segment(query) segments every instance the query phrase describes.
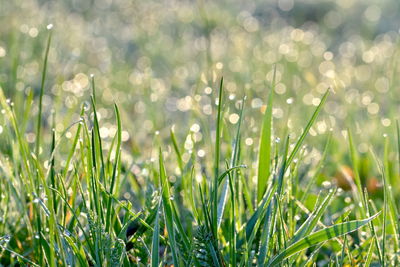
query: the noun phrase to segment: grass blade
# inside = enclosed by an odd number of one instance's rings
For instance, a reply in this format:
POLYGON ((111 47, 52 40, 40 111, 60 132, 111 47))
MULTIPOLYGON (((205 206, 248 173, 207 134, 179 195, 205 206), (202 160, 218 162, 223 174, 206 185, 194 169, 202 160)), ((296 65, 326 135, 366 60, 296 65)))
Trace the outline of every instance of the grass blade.
POLYGON ((373 216, 363 220, 359 220, 342 223, 331 226, 320 230, 303 238, 296 242, 292 244, 281 252, 276 256, 269 262, 268 266, 275 266, 281 263, 285 259, 295 254, 296 253, 308 248, 336 237, 341 236, 354 231, 367 224, 379 215, 379 213, 373 216))
POLYGON ((52 31, 50 31, 48 36, 44 59, 43 64, 40 92, 39 99, 38 115, 37 122, 37 129, 36 134, 37 132, 36 139, 36 158, 39 159, 40 147, 41 132, 42 116, 42 103, 44 92, 44 91, 47 69, 48 56, 51 42, 52 35, 52 31))
POLYGON ((212 214, 211 212, 212 224, 213 230, 216 235, 218 227, 218 221, 217 217, 218 211, 218 184, 219 172, 220 150, 220 146, 221 124, 222 109, 223 87, 223 78, 221 78, 219 91, 218 108, 217 114, 216 131, 215 151, 214 174, 214 181, 213 186, 211 192, 213 193, 212 198, 212 214))
POLYGON ((154 267, 158 267, 159 263, 159 211, 161 203, 161 201, 158 205, 157 209, 157 213, 155 222, 152 240, 151 260, 151 266, 154 267))
POLYGON ((331 190, 324 200, 320 204, 316 205, 316 207, 309 217, 306 220, 303 224, 297 231, 294 236, 291 240, 290 243, 292 243, 296 242, 303 237, 309 234, 314 228, 317 224, 320 219, 331 201, 336 192, 336 190, 331 190))
POLYGON ((267 185, 267 181, 269 177, 270 173, 271 149, 271 143, 272 121, 272 113, 273 95, 275 83, 276 71, 276 65, 274 71, 271 89, 262 125, 261 131, 261 135, 259 144, 258 167, 257 193, 257 204, 261 201, 265 192, 267 185))
MULTIPOLYGON (((220 184, 222 180, 225 176, 230 174, 230 172, 238 168, 242 167, 246 167, 245 165, 235 166, 237 163, 239 157, 240 137, 241 123, 242 125, 245 96, 242 100, 242 102, 239 119, 235 138, 234 142, 233 147, 230 163, 231 164, 227 165, 227 169, 218 179, 218 185, 220 184)), ((221 194, 221 195, 218 206, 217 223, 219 228, 222 221, 222 219, 227 199, 228 191, 228 180, 225 180, 221 194)), ((232 188, 232 192, 230 193, 234 194, 233 190, 233 186, 232 188)), ((232 203, 233 206, 236 203, 232 203)), ((231 176, 233 177, 231 178, 235 177, 237 176, 231 176)), ((233 180, 233 184, 235 183, 233 180)))
POLYGON ((170 249, 171 249, 174 266, 180 266, 179 264, 177 250, 178 246, 175 239, 175 231, 173 223, 173 214, 171 206, 171 198, 169 184, 166 174, 166 170, 165 170, 163 158, 161 148, 159 151, 159 157, 160 179, 160 184, 162 188, 162 200, 164 211, 165 222, 167 227, 169 244, 170 249))
POLYGON ((296 144, 287 161, 286 165, 285 170, 289 167, 295 157, 301 146, 311 127, 315 121, 321 110, 324 104, 325 103, 330 91, 330 89, 328 89, 323 96, 320 102, 306 126, 306 127, 300 137, 296 144))

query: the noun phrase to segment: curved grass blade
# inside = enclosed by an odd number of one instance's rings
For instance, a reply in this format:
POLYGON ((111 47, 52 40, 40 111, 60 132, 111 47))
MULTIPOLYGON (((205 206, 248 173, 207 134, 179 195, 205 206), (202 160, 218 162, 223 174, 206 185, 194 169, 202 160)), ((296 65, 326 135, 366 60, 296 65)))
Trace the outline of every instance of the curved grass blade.
POLYGON ((281 263, 282 261, 298 252, 326 241, 336 237, 341 236, 354 231, 367 224, 372 220, 377 217, 380 213, 378 213, 373 216, 363 220, 359 220, 342 223, 331 226, 320 230, 303 238, 289 246, 272 259, 267 266, 275 266, 281 263))
POLYGON ((247 165, 237 165, 239 166, 235 166, 228 169, 223 173, 219 176, 218 181, 218 185, 220 185, 225 177, 233 171, 233 170, 243 168, 247 168, 247 165))

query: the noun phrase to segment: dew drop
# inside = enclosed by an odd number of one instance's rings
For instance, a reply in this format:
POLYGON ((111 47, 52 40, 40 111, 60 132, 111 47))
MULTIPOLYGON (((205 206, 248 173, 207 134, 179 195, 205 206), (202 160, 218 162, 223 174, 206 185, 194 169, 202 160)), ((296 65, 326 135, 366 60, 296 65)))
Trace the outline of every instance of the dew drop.
POLYGON ((3 242, 7 243, 11 240, 11 236, 7 234, 3 236, 2 239, 3 242))

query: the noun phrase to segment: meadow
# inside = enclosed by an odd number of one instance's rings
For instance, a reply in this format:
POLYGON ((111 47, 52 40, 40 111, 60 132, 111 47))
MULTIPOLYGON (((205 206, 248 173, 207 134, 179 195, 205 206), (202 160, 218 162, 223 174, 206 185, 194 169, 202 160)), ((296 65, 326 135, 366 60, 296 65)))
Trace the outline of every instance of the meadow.
POLYGON ((399 43, 400 3, 394 0, 370 0, 184 1, 139 1, 105 0, 88 1, 0 0, 0 165, 0 266, 352 266, 398 266, 400 262, 400 222, 398 203, 400 195, 400 136, 399 43))

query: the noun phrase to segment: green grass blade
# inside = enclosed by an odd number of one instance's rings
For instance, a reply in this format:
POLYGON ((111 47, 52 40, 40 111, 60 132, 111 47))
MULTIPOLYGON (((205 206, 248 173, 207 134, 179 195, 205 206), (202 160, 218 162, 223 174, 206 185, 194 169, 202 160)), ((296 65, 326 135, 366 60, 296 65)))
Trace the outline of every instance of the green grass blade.
POLYGON ((282 251, 269 262, 268 266, 275 266, 279 264, 284 260, 289 257, 303 250, 336 237, 341 236, 354 231, 367 224, 379 215, 379 213, 373 216, 363 220, 359 220, 342 223, 330 226, 320 230, 305 237, 294 243, 282 251))
MULTIPOLYGON (((276 183, 265 193, 263 200, 257 210, 250 219, 247 224, 245 230, 246 237, 246 241, 245 242, 247 251, 246 252, 244 260, 248 262, 251 254, 253 244, 262 222, 264 220, 265 216, 264 216, 268 210, 270 203, 274 200, 274 196, 277 188, 276 183)), ((241 245, 240 242, 239 245, 241 245)))
POLYGON ((264 208, 265 210, 267 205, 268 206, 270 202, 272 197, 275 193, 277 189, 277 184, 275 183, 272 187, 268 193, 265 193, 264 197, 261 203, 254 213, 248 221, 245 228, 246 234, 246 235, 248 238, 251 234, 254 228, 257 221, 261 219, 261 213, 262 215, 264 208))
MULTIPOLYGON (((116 183, 117 179, 117 175, 119 175, 120 171, 119 172, 121 148, 122 132, 122 128, 121 124, 120 113, 117 105, 116 104, 114 105, 117 123, 117 144, 115 148, 115 160, 112 173, 110 186, 109 190, 109 194, 112 195, 114 194, 114 190, 116 183)), ((107 210, 106 229, 109 230, 110 225, 111 227, 112 213, 115 211, 111 208, 113 199, 111 197, 108 199, 107 210)))
MULTIPOLYGON (((227 165, 227 171, 224 172, 218 179, 218 186, 222 181, 222 180, 225 176, 230 174, 230 172, 238 168, 247 166, 242 165, 235 167, 233 167, 237 164, 238 156, 239 158, 240 137, 240 133, 243 116, 244 105, 245 97, 242 100, 242 102, 239 119, 235 139, 233 146, 231 158, 230 163, 230 165, 227 165)), ((228 180, 225 180, 219 201, 218 208, 217 220, 218 228, 219 228, 222 221, 222 219, 225 207, 227 201, 228 189, 228 180)), ((234 188, 231 188, 232 194, 234 194, 233 189, 234 188)))
POLYGON ((309 234, 314 228, 317 224, 320 219, 331 201, 336 192, 336 190, 331 190, 329 193, 321 203, 315 207, 313 211, 302 225, 297 231, 293 237, 290 241, 291 245, 292 244, 296 242, 303 237, 309 234))
POLYGON ((174 266, 179 266, 178 255, 177 251, 178 245, 175 239, 175 232, 173 220, 173 212, 171 206, 171 197, 168 179, 167 180, 166 171, 164 166, 164 162, 161 149, 159 151, 159 157, 160 179, 160 184, 162 188, 162 200, 164 211, 165 222, 167 227, 169 244, 170 249, 171 249, 174 266))
POLYGON ((151 266, 154 267, 158 267, 159 263, 159 227, 160 229, 159 222, 159 211, 161 203, 161 201, 158 205, 157 209, 157 213, 155 222, 153 234, 152 239, 151 261, 151 266))
POLYGON ((354 144, 352 134, 350 130, 348 130, 349 146, 350 150, 350 154, 353 167, 354 176, 354 180, 357 188, 357 192, 354 192, 355 196, 355 198, 359 201, 362 206, 360 210, 360 213, 362 217, 366 217, 365 208, 366 205, 363 196, 362 186, 359 171, 359 162, 356 148, 354 144))
POLYGON ((400 121, 396 120, 396 126, 397 140, 398 158, 398 162, 399 174, 400 172, 400 127, 399 122, 400 121))
POLYGON ((272 113, 273 95, 275 83, 276 71, 276 66, 274 71, 272 84, 263 121, 261 131, 261 135, 259 143, 258 166, 257 192, 257 204, 261 201, 265 192, 267 185, 267 181, 269 177, 270 173, 271 149, 271 143, 272 121, 272 113))
POLYGON ((270 237, 270 230, 272 226, 272 223, 273 203, 269 204, 268 206, 263 229, 261 233, 261 238, 258 261, 258 265, 260 266, 264 266, 266 259, 268 251, 268 246, 270 237))
POLYGON ((214 175, 214 181, 213 186, 211 191, 212 193, 212 211, 211 215, 212 223, 213 230, 216 235, 218 226, 217 213, 218 215, 218 184, 219 172, 220 150, 221 127, 222 119, 221 121, 222 113, 222 109, 223 87, 223 78, 221 78, 219 90, 218 109, 217 113, 216 130, 215 148, 214 175))
POLYGON ((390 169, 389 146, 389 142, 388 138, 385 138, 384 155, 383 171, 384 183, 384 191, 387 196, 387 202, 389 215, 390 225, 394 234, 394 251, 398 251, 399 245, 399 228, 398 217, 399 219, 398 211, 395 199, 394 199, 392 187, 391 182, 397 177, 393 177, 393 179, 390 179, 391 175, 390 169))
MULTIPOLYGON (((384 168, 379 160, 377 156, 371 148, 370 150, 377 165, 381 176, 382 176, 384 196, 383 211, 383 216, 382 237, 382 265, 386 267, 386 256, 388 252, 386 248, 387 240, 387 218, 389 205, 388 202, 389 202, 388 197, 389 191, 388 193, 389 187, 388 189, 388 183, 384 168)), ((391 216, 391 214, 390 213, 389 216, 389 220, 391 216)), ((394 231, 395 235, 396 236, 396 231, 394 231)), ((396 237, 395 238, 396 241, 396 237)))
POLYGON ((289 167, 299 150, 301 146, 311 127, 315 121, 319 114, 324 104, 325 103, 330 91, 330 89, 328 89, 323 96, 320 102, 306 126, 289 157, 286 164, 285 171, 289 167))
POLYGON ((178 165, 179 168, 181 172, 182 175, 183 173, 183 162, 181 153, 179 147, 177 143, 175 134, 172 128, 170 130, 170 135, 174 150, 177 157, 178 165))
MULTIPOLYGON (((105 172, 105 166, 103 153, 103 149, 102 142, 100 134, 100 129, 98 117, 97 115, 96 104, 94 97, 95 96, 91 96, 92 105, 93 111, 93 125, 94 125, 93 129, 94 137, 94 141, 93 139, 94 147, 93 145, 94 152, 98 152, 95 154, 98 155, 100 159, 100 165, 101 163, 100 170, 100 182, 104 182, 107 187, 107 181, 104 176, 105 172)), ((98 158, 94 158, 94 164, 96 163, 97 159, 98 158)), ((93 84, 93 89, 94 87, 94 80, 92 80, 93 84)), ((119 117, 117 117, 117 123, 119 118, 119 117)), ((118 116, 119 116, 119 112, 118 111, 118 116)))
POLYGON ((51 41, 52 35, 52 31, 50 31, 48 36, 44 59, 43 64, 40 92, 39 99, 38 115, 37 120, 37 129, 36 134, 37 132, 36 139, 36 155, 37 159, 39 159, 40 147, 41 134, 42 114, 42 103, 44 92, 45 83, 47 71, 47 67, 48 57, 51 41))
MULTIPOLYGON (((371 234, 374 239, 374 241, 380 263, 383 265, 383 261, 382 254, 378 238, 376 232, 374 224, 372 220, 369 224, 369 229, 370 227, 371 234)), ((366 210, 367 216, 370 216, 369 203, 368 199, 369 199, 367 190, 365 187, 364 194, 364 198, 366 201, 366 210)))

